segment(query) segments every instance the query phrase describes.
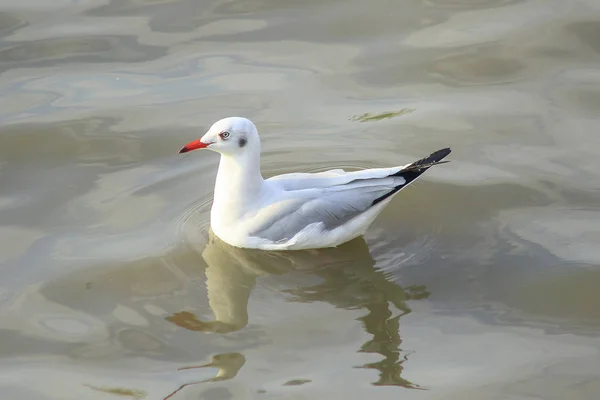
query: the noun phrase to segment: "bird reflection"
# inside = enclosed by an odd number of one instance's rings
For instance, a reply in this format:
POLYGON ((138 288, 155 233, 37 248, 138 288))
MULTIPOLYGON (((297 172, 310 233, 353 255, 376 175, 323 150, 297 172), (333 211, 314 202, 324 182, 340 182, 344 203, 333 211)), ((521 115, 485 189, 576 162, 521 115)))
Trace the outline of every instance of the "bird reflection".
POLYGON ((401 353, 400 346, 402 342, 399 331, 399 318, 411 312, 406 300, 426 299, 429 295, 424 286, 410 286, 404 289, 389 280, 385 273, 376 269, 365 240, 360 238, 343 246, 332 249, 324 249, 323 255, 330 260, 323 265, 313 264, 312 272, 324 279, 322 283, 314 286, 297 288, 285 291, 295 296, 293 300, 306 302, 323 301, 344 309, 366 309, 367 314, 359 318, 367 332, 374 337, 361 346, 360 352, 380 354, 385 358, 378 362, 366 364, 359 367, 379 370, 379 380, 372 385, 401 386, 407 388, 416 389, 420 387, 401 377, 405 358, 401 353), (390 308, 390 302, 402 313, 395 316, 390 308))
MULTIPOLYGON (((356 367, 379 370, 379 380, 372 385, 391 385, 414 389, 418 386, 401 377, 405 360, 400 348, 402 341, 399 332, 399 318, 411 311, 406 301, 426 298, 430 295, 423 286, 402 287, 391 281, 386 273, 375 268, 375 263, 363 238, 359 238, 336 248, 281 252, 272 252, 236 248, 228 245, 211 234, 209 242, 201 255, 207 263, 206 278, 209 304, 215 316, 213 321, 203 321, 191 312, 179 312, 167 317, 168 321, 186 329, 199 332, 228 333, 243 329, 248 323, 248 300, 258 277, 267 274, 280 274, 293 270, 300 271, 320 277, 322 281, 316 285, 285 290, 293 302, 326 302, 343 309, 365 309, 367 314, 360 318, 366 332, 372 335, 372 339, 362 345, 358 352, 381 354, 383 360, 356 367), (390 304, 400 311, 395 317, 390 304)), ((208 381, 232 379, 245 362, 241 354, 235 353, 238 358, 222 355, 214 356, 224 358, 219 364, 209 363, 220 368, 218 376, 208 381)))

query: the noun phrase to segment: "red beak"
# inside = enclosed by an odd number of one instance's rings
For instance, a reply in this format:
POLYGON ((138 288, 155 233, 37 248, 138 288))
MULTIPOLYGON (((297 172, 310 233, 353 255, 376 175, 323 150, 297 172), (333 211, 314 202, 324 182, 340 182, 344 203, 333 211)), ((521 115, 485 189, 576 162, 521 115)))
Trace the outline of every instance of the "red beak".
POLYGON ((180 154, 188 152, 194 150, 205 148, 212 143, 207 143, 209 144, 204 143, 199 140, 195 140, 185 145, 179 152, 180 154))

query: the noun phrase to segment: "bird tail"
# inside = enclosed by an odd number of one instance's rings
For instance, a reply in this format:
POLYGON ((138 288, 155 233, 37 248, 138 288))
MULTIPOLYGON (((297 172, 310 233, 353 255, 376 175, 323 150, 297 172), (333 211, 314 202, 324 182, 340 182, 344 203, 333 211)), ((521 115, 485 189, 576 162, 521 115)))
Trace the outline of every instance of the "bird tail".
POLYGON ((414 162, 401 169, 401 170, 390 176, 396 176, 404 178, 405 182, 397 186, 389 192, 381 196, 373 201, 372 206, 388 198, 410 184, 432 166, 446 163, 450 161, 441 161, 451 152, 451 148, 444 148, 433 153, 428 156, 414 162))

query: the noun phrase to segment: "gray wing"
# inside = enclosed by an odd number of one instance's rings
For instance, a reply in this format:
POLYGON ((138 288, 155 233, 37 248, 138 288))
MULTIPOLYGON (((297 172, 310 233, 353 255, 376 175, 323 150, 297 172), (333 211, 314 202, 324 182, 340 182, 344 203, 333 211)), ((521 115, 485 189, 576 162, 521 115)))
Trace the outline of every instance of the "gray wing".
POLYGON ((290 239, 309 225, 315 223, 322 223, 325 230, 332 230, 343 225, 375 205, 389 198, 415 180, 431 166, 441 163, 443 158, 450 153, 450 148, 444 148, 404 167, 387 170, 388 175, 381 176, 382 169, 361 171, 357 173, 344 174, 338 170, 327 173, 327 180, 331 179, 338 180, 341 175, 342 183, 327 185, 320 179, 285 179, 288 197, 266 207, 256 216, 254 228, 250 230, 250 235, 275 242, 290 239), (310 181, 318 181, 318 186, 310 189, 304 189, 310 181), (303 187, 299 190, 293 190, 292 187, 303 187))
POLYGON ((350 188, 337 188, 337 190, 319 190, 303 191, 302 196, 291 199, 282 200, 269 206, 257 217, 260 223, 250 232, 250 236, 257 237, 275 242, 290 239, 309 225, 315 223, 322 223, 323 229, 332 230, 344 224, 369 209, 377 198, 384 196, 395 188, 394 182, 403 182, 402 178, 398 179, 385 179, 385 184, 379 184, 371 186, 350 188))

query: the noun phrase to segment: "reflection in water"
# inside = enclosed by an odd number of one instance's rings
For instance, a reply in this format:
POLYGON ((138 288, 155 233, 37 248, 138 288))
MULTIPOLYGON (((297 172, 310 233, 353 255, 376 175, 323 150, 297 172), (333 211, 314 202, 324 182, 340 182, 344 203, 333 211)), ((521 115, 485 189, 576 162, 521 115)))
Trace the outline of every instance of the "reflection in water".
POLYGON ((331 263, 317 267, 313 272, 325 279, 320 285, 291 290, 287 291, 294 295, 296 301, 324 301, 346 309, 364 308, 369 312, 361 318, 366 331, 374 337, 361 346, 360 352, 380 354, 385 358, 379 362, 366 364, 360 367, 379 370, 380 378, 374 385, 391 385, 409 388, 419 387, 401 377, 405 358, 401 356, 400 346, 402 341, 399 332, 399 318, 411 311, 405 301, 427 298, 429 294, 423 286, 411 286, 404 289, 386 278, 385 274, 375 268, 375 262, 370 255, 367 245, 362 238, 346 245, 332 250, 336 253, 326 253, 331 263), (394 317, 390 307, 390 303, 402 312, 394 317))
POLYGON ((399 347, 402 341, 399 334, 399 321, 400 315, 392 318, 392 314, 389 309, 387 302, 368 304, 369 314, 361 318, 367 332, 373 335, 373 339, 365 343, 361 348, 361 352, 381 354, 385 358, 378 362, 366 364, 359 368, 377 369, 380 373, 380 377, 378 381, 372 384, 380 386, 389 385, 401 386, 407 388, 417 388, 419 387, 402 378, 401 375, 403 368, 402 364, 407 358, 401 356, 399 347))
POLYGON ((391 111, 379 113, 365 113, 360 115, 356 115, 350 118, 349 121, 366 122, 379 121, 385 119, 389 119, 411 113, 415 111, 415 109, 408 108, 404 108, 398 111, 391 111))
POLYGON ((99 387, 87 384, 83 386, 86 386, 95 391, 118 396, 130 398, 135 400, 139 400, 143 399, 147 397, 147 393, 143 391, 138 390, 134 390, 126 388, 113 388, 99 387))
MULTIPOLYGON (((382 361, 367 364, 360 367, 379 370, 380 378, 372 385, 388 385, 414 388, 418 386, 402 378, 403 364, 406 359, 401 353, 400 346, 402 341, 399 332, 399 318, 411 311, 406 301, 427 298, 429 294, 424 287, 414 286, 404 289, 389 280, 384 272, 377 270, 364 239, 359 238, 336 248, 283 252, 271 252, 234 248, 212 235, 202 255, 207 264, 206 283, 210 305, 216 320, 202 321, 193 313, 185 311, 169 315, 166 320, 191 331, 218 333, 229 333, 243 329, 248 323, 248 300, 258 277, 265 274, 279 274, 289 271, 300 271, 322 278, 321 282, 316 285, 285 290, 295 302, 326 302, 340 308, 351 310, 366 309, 368 313, 360 319, 372 338, 361 347, 359 352, 376 353, 384 357, 382 361), (394 316, 389 303, 401 311, 399 315, 394 316)), ((190 385, 208 381, 232 379, 245 362, 245 358, 239 353, 214 356, 211 364, 196 367, 216 366, 220 369, 216 378, 182 385, 176 392, 190 385)))
POLYGON ((187 383, 180 386, 174 391, 163 399, 166 400, 172 397, 177 393, 186 387, 206 382, 213 382, 231 379, 236 376, 238 372, 246 362, 246 358, 240 353, 228 353, 224 354, 219 354, 212 357, 212 361, 207 364, 196 366, 191 366, 179 368, 178 370, 185 370, 211 367, 220 369, 215 377, 209 379, 187 383))

